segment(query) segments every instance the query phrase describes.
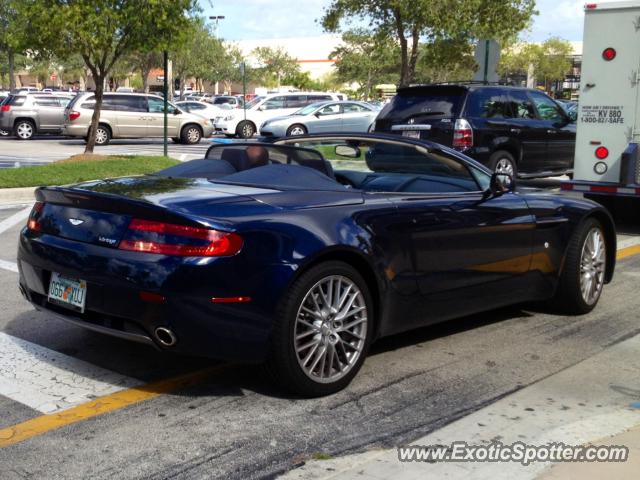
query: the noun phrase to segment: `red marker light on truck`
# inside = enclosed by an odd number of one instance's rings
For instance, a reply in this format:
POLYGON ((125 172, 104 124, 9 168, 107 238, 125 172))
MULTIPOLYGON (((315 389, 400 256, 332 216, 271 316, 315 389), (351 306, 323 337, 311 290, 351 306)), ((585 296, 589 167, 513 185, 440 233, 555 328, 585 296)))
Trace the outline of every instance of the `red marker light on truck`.
POLYGON ((605 147, 603 146, 599 146, 595 151, 595 155, 598 159, 602 160, 607 158, 609 154, 609 150, 605 147))
POLYGON ((194 256, 209 257, 232 256, 238 253, 242 249, 243 239, 238 234, 220 231, 204 227, 195 227, 152 221, 133 219, 130 223, 125 237, 120 243, 118 248, 122 250, 178 256, 194 256))
POLYGON ((614 48, 609 47, 609 48, 604 49, 602 53, 602 56, 604 60, 609 61, 613 60, 616 56, 617 52, 614 48))

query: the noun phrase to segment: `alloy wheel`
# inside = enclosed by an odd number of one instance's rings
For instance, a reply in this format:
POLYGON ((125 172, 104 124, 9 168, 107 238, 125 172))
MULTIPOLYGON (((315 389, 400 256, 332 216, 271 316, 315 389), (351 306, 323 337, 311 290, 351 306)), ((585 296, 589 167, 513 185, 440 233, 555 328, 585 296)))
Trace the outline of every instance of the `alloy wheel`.
POLYGON ((108 134, 107 131, 103 128, 98 128, 96 131, 95 143, 99 145, 105 144, 108 138, 108 134))
POLYGON ((200 133, 197 127, 192 127, 187 130, 187 139, 189 143, 196 143, 200 141, 200 133))
POLYGON ((33 125, 27 122, 22 122, 17 126, 16 133, 17 136, 22 139, 30 139, 33 135, 33 125))
POLYGON ((329 383, 334 382, 345 376, 354 366, 364 351, 367 336, 368 316, 364 295, 354 282, 345 276, 331 275, 320 280, 307 292, 297 312, 294 330, 294 344, 296 356, 300 367, 309 378, 318 383, 329 383))
POLYGON ((496 162, 495 172, 499 174, 507 174, 513 177, 514 175, 514 167, 512 163, 509 159, 505 158, 501 158, 496 162))
POLYGON ((300 126, 296 126, 291 128, 290 133, 291 136, 303 135, 306 133, 304 129, 300 126))
POLYGON ((583 300, 589 305, 595 304, 600 296, 604 282, 606 262, 605 242, 601 230, 594 226, 588 233, 583 243, 580 264, 580 288, 583 300))

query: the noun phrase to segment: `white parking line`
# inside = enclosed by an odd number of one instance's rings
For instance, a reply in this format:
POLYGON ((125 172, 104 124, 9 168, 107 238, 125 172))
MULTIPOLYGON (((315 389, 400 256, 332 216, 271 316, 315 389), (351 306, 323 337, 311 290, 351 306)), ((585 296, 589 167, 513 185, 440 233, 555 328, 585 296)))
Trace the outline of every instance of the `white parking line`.
POLYGON ((17 212, 4 220, 0 221, 0 234, 13 227, 17 224, 26 220, 30 213, 32 207, 30 206, 17 212))
POLYGON ((51 413, 63 410, 88 401, 96 397, 112 393, 122 389, 140 385, 140 381, 102 368, 18 338, 0 332, 0 394, 43 413, 51 413))
POLYGON ((0 269, 7 270, 13 272, 18 273, 18 267, 17 263, 3 260, 0 259, 0 269))

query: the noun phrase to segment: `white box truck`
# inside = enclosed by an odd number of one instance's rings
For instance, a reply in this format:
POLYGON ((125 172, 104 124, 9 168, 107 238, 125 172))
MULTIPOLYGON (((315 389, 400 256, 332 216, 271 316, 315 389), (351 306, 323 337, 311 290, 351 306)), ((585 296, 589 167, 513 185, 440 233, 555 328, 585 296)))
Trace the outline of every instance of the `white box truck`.
POLYGON ((586 197, 599 201, 613 210, 622 206, 627 210, 630 204, 640 217, 640 88, 640 0, 602 3, 589 3, 585 5, 585 15, 582 64, 573 181, 562 183, 562 189, 583 192, 586 197), (636 200, 619 200, 624 198, 636 200))

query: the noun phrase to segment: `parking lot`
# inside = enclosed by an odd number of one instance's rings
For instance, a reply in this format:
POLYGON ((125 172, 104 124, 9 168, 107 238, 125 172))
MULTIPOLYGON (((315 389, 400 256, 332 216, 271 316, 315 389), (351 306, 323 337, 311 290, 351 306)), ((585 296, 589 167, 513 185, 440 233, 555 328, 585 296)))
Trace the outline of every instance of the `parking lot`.
MULTIPOLYGON (((62 136, 42 135, 28 141, 18 140, 14 137, 0 137, 0 168, 11 168, 16 166, 39 165, 66 158, 70 156, 83 153, 85 148, 84 140, 67 138, 62 136)), ((127 155, 163 155, 163 144, 162 139, 128 139, 126 140, 113 140, 109 145, 95 148, 94 153, 106 155, 122 154, 127 155)), ((185 145, 169 142, 169 156, 181 160, 187 160, 203 157, 210 143, 206 139, 195 145, 185 145)))
MULTIPOLYGON (((326 398, 304 400, 288 396, 271 386, 260 366, 234 365, 156 352, 151 348, 96 334, 65 324, 48 314, 35 311, 18 293, 15 255, 19 233, 29 206, 17 205, 0 209, 0 309, 0 386, 0 462, 3 466, 2 479, 33 477, 50 478, 260 478, 288 470, 316 456, 332 456, 409 442, 524 387, 597 354, 640 331, 635 313, 640 307, 637 291, 640 256, 632 254, 619 261, 614 282, 608 285, 597 309, 583 317, 562 317, 531 306, 498 310, 389 338, 376 343, 360 374, 346 390, 326 398)), ((622 246, 633 245, 638 237, 632 234, 618 236, 622 246)), ((58 139, 37 141, 65 148, 58 139)), ((159 148, 154 143, 140 148, 159 148)))

